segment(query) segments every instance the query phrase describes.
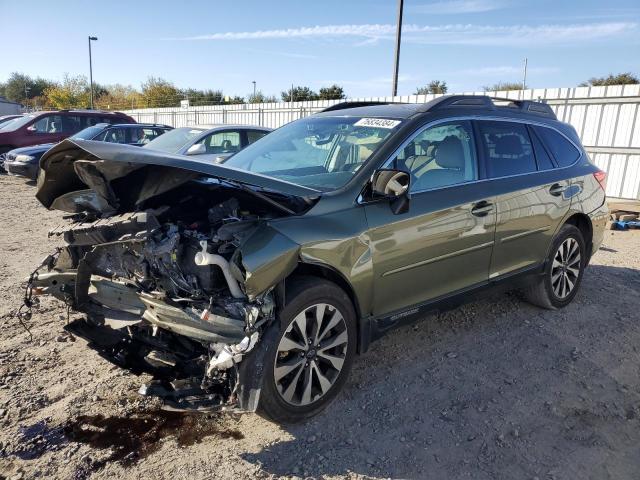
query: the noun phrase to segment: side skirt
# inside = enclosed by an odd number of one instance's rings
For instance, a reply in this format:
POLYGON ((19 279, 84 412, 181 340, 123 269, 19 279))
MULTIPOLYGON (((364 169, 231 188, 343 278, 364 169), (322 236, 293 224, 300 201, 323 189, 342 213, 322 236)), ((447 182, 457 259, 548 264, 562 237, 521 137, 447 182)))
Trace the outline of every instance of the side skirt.
POLYGON ((429 313, 446 311, 454 309, 464 304, 477 300, 481 295, 491 291, 507 291, 523 287, 535 281, 536 277, 543 274, 546 264, 545 262, 524 268, 457 291, 402 310, 379 316, 364 317, 359 320, 359 353, 365 353, 372 342, 380 338, 389 331, 398 327, 416 322, 429 313))

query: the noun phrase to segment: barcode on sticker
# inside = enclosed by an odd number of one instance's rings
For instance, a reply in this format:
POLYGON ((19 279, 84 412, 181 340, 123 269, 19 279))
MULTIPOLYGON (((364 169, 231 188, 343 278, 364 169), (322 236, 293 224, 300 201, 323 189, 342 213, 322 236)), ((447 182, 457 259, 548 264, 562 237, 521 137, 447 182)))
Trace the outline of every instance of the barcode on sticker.
POLYGON ((375 127, 382 128, 391 129, 401 123, 399 120, 395 120, 379 118, 363 118, 354 123, 354 126, 371 127, 375 127))

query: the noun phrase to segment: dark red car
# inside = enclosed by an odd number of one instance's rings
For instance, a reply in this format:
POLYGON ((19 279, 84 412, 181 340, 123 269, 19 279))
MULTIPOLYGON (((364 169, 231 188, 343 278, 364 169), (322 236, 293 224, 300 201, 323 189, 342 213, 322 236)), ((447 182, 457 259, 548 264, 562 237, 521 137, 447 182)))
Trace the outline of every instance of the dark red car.
POLYGON ((134 119, 120 112, 115 112, 92 110, 61 110, 38 112, 24 115, 22 118, 9 122, 4 126, 0 126, 0 155, 15 148, 48 143, 56 143, 88 127, 101 123, 117 124, 128 123, 136 123, 134 119))

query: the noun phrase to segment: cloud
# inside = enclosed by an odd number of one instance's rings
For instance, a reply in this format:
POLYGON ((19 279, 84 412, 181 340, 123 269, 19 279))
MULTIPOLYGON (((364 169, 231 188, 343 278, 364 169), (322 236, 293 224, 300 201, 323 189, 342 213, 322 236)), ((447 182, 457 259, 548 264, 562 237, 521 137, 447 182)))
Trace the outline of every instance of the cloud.
POLYGON ((292 52, 287 51, 267 50, 248 48, 246 50, 250 52, 284 57, 302 59, 314 59, 318 58, 317 55, 308 54, 292 52))
MULTIPOLYGON (((486 76, 520 75, 523 71, 523 66, 516 66, 511 65, 507 66, 490 66, 466 69, 456 71, 451 73, 456 75, 479 76, 481 77, 486 76)), ((543 67, 528 67, 528 73, 533 74, 542 74, 558 72, 560 69, 556 67, 543 67)))
POLYGON ((499 10, 509 5, 503 1, 491 0, 455 0, 451 1, 441 1, 412 6, 407 9, 411 12, 438 15, 462 14, 467 13, 478 13, 499 10))
MULTIPOLYGON (((630 22, 609 22, 565 25, 511 25, 507 26, 460 24, 425 26, 407 23, 403 27, 403 42, 412 43, 438 45, 520 46, 537 46, 553 44, 581 44, 587 41, 622 35, 636 31, 638 24, 630 22)), ((350 38, 358 39, 358 45, 370 45, 382 40, 394 39, 396 25, 388 24, 354 24, 352 25, 333 25, 239 32, 224 32, 180 38, 172 38, 169 40, 211 41, 229 41, 304 38, 312 38, 329 40, 336 38, 350 38)))

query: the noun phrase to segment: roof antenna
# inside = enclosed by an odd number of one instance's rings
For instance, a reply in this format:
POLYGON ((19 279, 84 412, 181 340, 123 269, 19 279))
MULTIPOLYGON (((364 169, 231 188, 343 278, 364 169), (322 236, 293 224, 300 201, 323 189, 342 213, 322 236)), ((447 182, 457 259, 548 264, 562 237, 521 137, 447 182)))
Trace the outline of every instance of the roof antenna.
POLYGON ((524 59, 523 77, 522 86, 522 98, 524 101, 524 90, 526 90, 527 74, 527 66, 528 60, 526 56, 524 59))

